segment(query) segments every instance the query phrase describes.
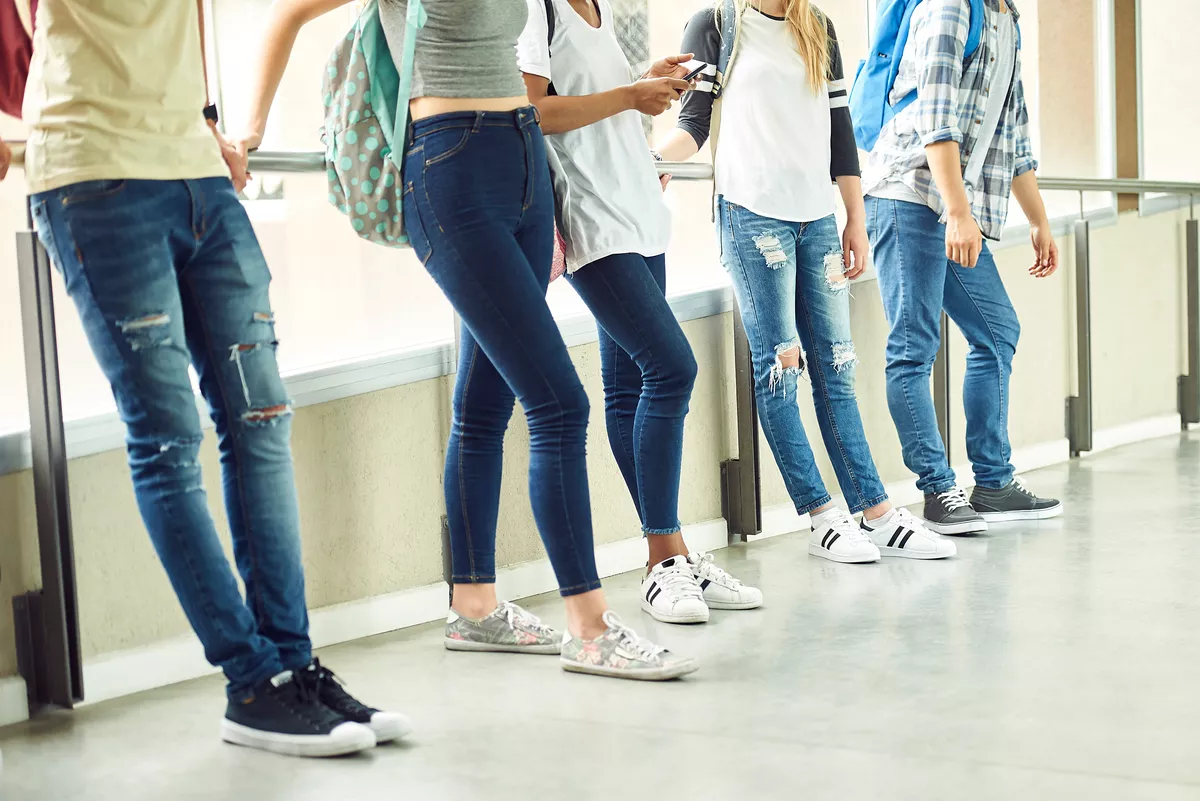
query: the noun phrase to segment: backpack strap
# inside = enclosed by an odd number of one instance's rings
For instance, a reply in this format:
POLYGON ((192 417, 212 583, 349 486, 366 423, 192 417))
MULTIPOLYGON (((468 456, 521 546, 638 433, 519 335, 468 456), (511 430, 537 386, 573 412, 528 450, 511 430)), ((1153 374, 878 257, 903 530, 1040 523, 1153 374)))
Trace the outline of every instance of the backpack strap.
POLYGON ((399 143, 398 148, 392 152, 399 152, 402 164, 409 119, 409 104, 412 88, 412 79, 417 33, 426 24, 427 16, 422 0, 408 0, 404 41, 401 60, 399 66, 399 99, 392 142, 399 143))
MULTIPOLYGON (((552 55, 552 49, 553 41, 556 29, 556 15, 553 0, 544 0, 545 9, 547 20, 547 38, 548 54, 552 55)), ((547 88, 547 96, 558 96, 552 82, 549 82, 547 88)))
POLYGON ((986 9, 983 0, 970 0, 971 11, 969 31, 964 50, 964 63, 969 61, 977 52, 982 40, 983 30, 986 19, 986 9))

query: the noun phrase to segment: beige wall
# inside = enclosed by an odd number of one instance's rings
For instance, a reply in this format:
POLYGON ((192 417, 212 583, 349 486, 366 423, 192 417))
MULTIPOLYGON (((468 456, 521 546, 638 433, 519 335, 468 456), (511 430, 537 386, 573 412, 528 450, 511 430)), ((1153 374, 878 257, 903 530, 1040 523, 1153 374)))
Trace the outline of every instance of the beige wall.
MULTIPOLYGON (((444 508, 440 486, 447 416, 448 377, 297 410, 293 443, 301 501, 309 602, 313 608, 429 584, 442 578, 440 521, 444 508)), ((1182 212, 1144 218, 1127 214, 1118 226, 1098 229, 1094 239, 1093 322, 1097 427, 1106 427, 1175 411, 1175 377, 1182 367, 1182 212)), ((176 636, 188 630, 139 520, 122 452, 114 451, 73 460, 70 469, 84 653, 87 658, 176 636)), ((1001 251, 998 260, 1024 327, 1012 389, 1012 440, 1017 448, 1063 437, 1063 403, 1070 390, 1072 244, 1063 239, 1064 270, 1042 282, 1024 274, 1028 254, 1024 246, 1001 251)), ((684 324, 702 370, 687 423, 681 516, 686 524, 720 517, 719 462, 734 454, 731 317, 727 314, 684 324)), ((906 479, 884 394, 882 349, 886 330, 875 283, 854 286, 851 312, 859 355, 858 394, 869 441, 885 482, 906 479)), ((589 462, 597 544, 635 537, 639 527, 605 440, 597 349, 593 343, 571 350, 593 402, 589 462)), ((0 476, 0 597, 7 599, 39 583, 30 472, 0 476)), ((527 499, 528 439, 522 416, 515 416, 508 440, 498 550, 501 565, 543 558, 527 499)), ((226 541, 215 447, 210 434, 202 456, 210 502, 226 541)), ((764 505, 786 504, 788 499, 764 441, 764 505)), ((16 672, 10 614, 0 614, 0 677, 16 672)), ((951 378, 960 387, 966 345, 955 334, 951 378)), ((963 419, 955 390, 956 461, 962 461, 963 419)), ((799 398, 806 425, 819 444, 809 395, 799 398)), ((835 480, 818 443, 819 461, 833 493, 835 480)))

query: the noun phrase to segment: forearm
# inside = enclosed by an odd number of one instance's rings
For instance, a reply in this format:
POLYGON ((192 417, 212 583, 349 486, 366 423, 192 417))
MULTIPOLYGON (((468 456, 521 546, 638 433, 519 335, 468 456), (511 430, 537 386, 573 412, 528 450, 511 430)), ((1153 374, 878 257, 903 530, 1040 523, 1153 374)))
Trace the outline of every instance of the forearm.
POLYGON ((1018 176, 1013 180, 1012 187, 1013 192, 1027 220, 1033 225, 1044 225, 1047 221, 1047 214, 1034 171, 1027 171, 1018 176))
POLYGON ((846 175, 837 177, 836 181, 847 213, 848 223, 865 223, 865 205, 863 197, 861 178, 856 175, 846 175))
POLYGON ((633 108, 633 98, 629 87, 625 86, 604 92, 581 96, 566 96, 548 95, 532 100, 541 115, 541 126, 545 134, 557 134, 582 128, 629 110, 633 108))
POLYGON ((956 141, 948 140, 931 144, 925 147, 928 162, 934 181, 946 207, 949 215, 970 214, 970 206, 962 174, 960 146, 956 141))
POLYGON ((670 162, 683 162, 694 156, 699 150, 699 146, 693 136, 685 130, 676 127, 672 129, 656 143, 656 150, 662 155, 664 160, 670 162))

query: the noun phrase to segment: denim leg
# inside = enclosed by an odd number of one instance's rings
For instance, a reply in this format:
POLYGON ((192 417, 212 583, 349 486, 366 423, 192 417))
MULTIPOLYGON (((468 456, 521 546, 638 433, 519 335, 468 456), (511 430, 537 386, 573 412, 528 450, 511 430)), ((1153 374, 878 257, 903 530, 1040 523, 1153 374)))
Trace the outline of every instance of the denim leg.
POLYGON ((796 297, 796 318, 811 381, 815 408, 824 443, 850 511, 855 513, 884 502, 887 496, 870 453, 855 394, 855 375, 857 359, 850 326, 849 281, 845 275, 842 249, 836 219, 831 216, 803 225, 797 248, 798 290, 796 297))
POLYGON ((217 432, 226 509, 232 535, 236 563, 246 589, 246 601, 262 634, 277 645, 284 669, 301 669, 312 663, 301 549, 299 512, 290 444, 292 404, 278 370, 274 317, 269 298, 270 273, 249 220, 228 179, 213 179, 186 182, 192 198, 196 250, 181 271, 180 284, 189 349, 217 432))
MULTIPOLYGON (((678 501, 683 449, 684 421, 698 369, 689 344, 665 297, 665 257, 646 258, 636 254, 617 254, 585 266, 569 279, 595 316, 602 330, 619 345, 620 354, 636 368, 636 388, 639 396, 632 420, 618 417, 615 422, 623 449, 624 428, 632 427, 636 487, 635 502, 642 516, 643 530, 647 535, 670 534, 679 532, 678 501)), ((622 364, 605 370, 611 374, 619 370, 629 375, 622 364)), ((617 389, 620 396, 632 394, 632 386, 617 389)), ((606 379, 606 406, 608 399, 608 383, 606 379)))
POLYGON ((641 524, 645 527, 645 516, 639 493, 634 438, 635 422, 642 393, 642 372, 630 355, 597 323, 602 380, 605 396, 605 413, 606 431, 610 447, 634 504, 641 524))
POLYGON ((800 344, 795 315, 797 284, 796 249, 800 225, 766 218, 720 199, 719 218, 722 263, 729 271, 751 348, 756 400, 763 429, 793 502, 801 515, 830 502, 801 419, 798 406, 799 367, 784 367, 783 356, 799 356, 800 344))
POLYGON ((985 245, 977 266, 971 270, 952 263, 947 273, 945 287, 945 305, 947 313, 960 329, 969 345, 963 391, 966 420, 966 446, 977 484, 986 488, 1003 488, 1010 483, 1014 475, 1008 429, 1009 386, 1013 360, 1020 332, 1020 325, 989 248, 985 245))
POLYGON ((932 368, 940 346, 943 297, 948 261, 945 255, 945 231, 936 214, 921 204, 870 197, 866 198, 868 229, 873 247, 883 305, 890 329, 886 350, 887 401, 899 437, 906 466, 918 476, 917 487, 925 493, 940 493, 955 485, 956 480, 940 436, 930 383, 932 368))
POLYGON ((35 196, 30 202, 40 238, 62 274, 96 358, 109 381, 127 433, 127 453, 138 505, 154 546, 189 621, 203 645, 207 659, 227 674, 230 694, 237 695, 283 669, 278 647, 258 630, 254 614, 246 607, 209 512, 197 457, 203 435, 188 370, 191 361, 178 271, 191 259, 197 246, 193 229, 192 198, 184 181, 102 181, 78 184, 35 196))
POLYGON ((519 399, 527 415, 531 440, 530 495, 535 518, 564 596, 600 588, 594 556, 585 449, 589 402, 544 297, 553 245, 553 202, 544 142, 532 108, 510 114, 482 113, 441 115, 414 122, 414 142, 406 154, 405 214, 415 251, 463 319, 480 348, 519 399))

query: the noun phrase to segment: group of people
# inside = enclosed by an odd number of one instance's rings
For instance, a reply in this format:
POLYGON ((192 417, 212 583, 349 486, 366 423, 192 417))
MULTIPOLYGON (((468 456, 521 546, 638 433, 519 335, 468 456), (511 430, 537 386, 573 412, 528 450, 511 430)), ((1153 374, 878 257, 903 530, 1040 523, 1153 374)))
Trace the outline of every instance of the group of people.
MULTIPOLYGON (((987 0, 981 45, 964 61, 972 2, 925 0, 917 8, 894 90, 919 97, 884 128, 862 178, 837 34, 831 21, 807 0, 721 0, 687 22, 681 51, 634 75, 621 49, 609 0, 427 0, 412 72, 409 133, 403 156, 404 216, 414 251, 464 321, 444 482, 450 533, 452 596, 444 643, 450 650, 559 655, 566 670, 616 678, 662 680, 690 674, 698 664, 640 636, 609 609, 596 571, 585 451, 589 401, 545 300, 558 226, 569 280, 598 321, 608 440, 641 521, 648 552, 640 606, 659 622, 704 623, 711 611, 756 609, 764 597, 684 542, 678 511, 684 424, 698 365, 666 298, 666 254, 671 223, 655 161, 683 161, 712 141, 721 262, 730 274, 751 346, 756 397, 764 432, 798 513, 811 515, 810 554, 843 563, 951 557, 956 546, 940 535, 983 531, 988 521, 1047 518, 1061 507, 1028 491, 1014 476, 1007 433, 1008 384, 1019 326, 984 238, 998 239, 1012 193, 1031 222, 1036 277, 1053 273, 1058 259, 1034 176, 1020 72, 1016 9, 1010 0, 987 0), (567 631, 559 632, 495 593, 495 542, 506 427, 518 398, 528 418, 531 452, 529 499, 566 605, 567 631), (854 393, 856 359, 850 324, 849 283, 866 269, 872 245, 888 321, 887 396, 908 465, 926 496, 923 519, 891 504, 871 457, 854 393), (970 498, 958 487, 937 430, 929 383, 944 308, 970 342, 965 388, 967 446, 977 482, 970 498), (846 502, 837 506, 822 480, 797 407, 802 375, 810 381, 821 435, 846 502), (681 100, 678 125, 650 150, 640 115, 662 113, 681 100), (832 180, 847 211, 839 234, 832 180)), ((63 277, 126 425, 129 461, 139 508, 167 574, 209 660, 229 678, 223 738, 267 751, 314 756, 348 753, 408 734, 408 719, 361 704, 311 653, 299 543, 299 514, 289 445, 291 406, 277 368, 267 266, 239 197, 299 28, 352 0, 277 0, 271 9, 243 135, 227 140, 206 97, 202 4, 159 0, 40 0, 24 113, 32 130, 24 161, 36 231, 63 277), (223 556, 196 462, 202 435, 188 369, 194 367, 218 435, 225 500, 244 597, 223 556)), ((378 12, 393 55, 404 47, 407 1, 379 0, 378 12)))

